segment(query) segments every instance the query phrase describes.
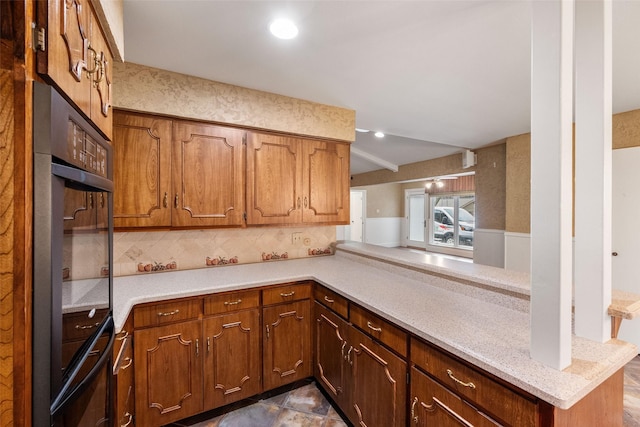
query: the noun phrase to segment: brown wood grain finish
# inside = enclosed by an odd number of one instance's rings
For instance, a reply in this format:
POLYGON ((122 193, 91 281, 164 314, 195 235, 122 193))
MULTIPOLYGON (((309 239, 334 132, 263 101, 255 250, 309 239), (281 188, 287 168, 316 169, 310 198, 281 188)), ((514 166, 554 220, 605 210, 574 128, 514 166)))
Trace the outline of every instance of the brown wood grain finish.
POLYGON ((510 425, 527 426, 535 426, 536 404, 535 398, 528 398, 493 380, 476 369, 451 357, 424 342, 411 338, 411 357, 413 362, 456 393, 464 398, 498 417, 510 425))
POLYGON ((311 376, 313 371, 311 359, 311 310, 310 299, 295 302, 271 306, 263 308, 263 384, 265 391, 311 376))
POLYGON ((414 425, 421 427, 435 426, 440 427, 452 427, 469 426, 488 427, 501 425, 466 402, 458 396, 436 382, 428 376, 414 367, 411 368, 411 391, 409 400, 410 408, 410 422, 414 425))
POLYGON ((314 298, 322 304, 329 308, 333 311, 338 314, 342 317, 346 319, 348 318, 348 300, 335 292, 330 290, 323 286, 319 285, 315 285, 314 290, 314 298))
POLYGON ((262 358, 260 344, 260 313, 258 308, 250 310, 203 319, 204 371, 204 409, 214 408, 238 401, 262 392, 261 374, 262 358))
POLYGON ((29 23, 35 21, 35 7, 32 2, 12 2, 0 2, 0 166, 0 259, 0 360, 0 425, 10 425, 18 427, 31 425, 31 343, 32 245, 31 241, 32 217, 32 80, 34 76, 34 53, 30 46, 30 35, 26 30, 29 23))
POLYGON ((171 225, 171 156, 172 122, 164 119, 131 113, 115 111, 113 119, 114 177, 114 227, 133 227, 150 226, 167 227, 171 225))
POLYGON ((114 426, 124 426, 132 420, 135 415, 135 391, 134 372, 135 370, 133 348, 133 319, 130 315, 120 333, 116 335, 113 352, 114 374, 114 383, 112 387, 113 393, 114 415, 114 426))
POLYGON ((201 323, 199 320, 134 331, 135 346, 134 359, 135 367, 136 425, 147 426, 160 426, 184 418, 202 411, 202 362, 203 358, 201 336, 201 323))
POLYGON ((174 123, 172 157, 173 195, 171 200, 173 204, 172 225, 179 227, 186 226, 243 226, 244 202, 244 168, 243 141, 245 133, 243 130, 205 124, 181 122, 174 123))
POLYGON ((348 223, 350 210, 349 201, 349 187, 350 177, 349 173, 350 149, 348 144, 331 143, 321 141, 303 140, 304 151, 303 178, 303 221, 307 223, 348 223))
POLYGON ((350 319, 353 324, 357 326, 375 339, 380 341, 401 355, 407 357, 408 334, 402 330, 376 315, 367 311, 356 305, 351 305, 350 312, 350 319))
POLYGON ((260 290, 250 290, 248 291, 244 291, 232 292, 220 294, 215 294, 204 298, 204 314, 206 315, 219 314, 259 307, 260 305, 260 290))
POLYGON ((269 305, 295 301, 298 300, 308 299, 311 297, 312 289, 312 282, 304 282, 302 283, 295 283, 266 288, 262 290, 263 305, 269 305))
POLYGON ((247 186, 246 190, 247 208, 247 224, 277 224, 302 223, 302 204, 303 200, 302 187, 302 148, 296 139, 288 137, 251 132, 248 137, 247 146, 247 186))
POLYGON ((404 360, 356 329, 352 328, 350 332, 350 342, 353 346, 353 350, 349 356, 353 374, 353 405, 356 418, 352 420, 355 425, 370 427, 400 427, 406 425, 407 364, 404 360))
POLYGON ((186 320, 199 318, 202 314, 202 299, 189 299, 185 300, 177 300, 169 302, 149 304, 134 307, 134 328, 138 328, 154 326, 186 320))

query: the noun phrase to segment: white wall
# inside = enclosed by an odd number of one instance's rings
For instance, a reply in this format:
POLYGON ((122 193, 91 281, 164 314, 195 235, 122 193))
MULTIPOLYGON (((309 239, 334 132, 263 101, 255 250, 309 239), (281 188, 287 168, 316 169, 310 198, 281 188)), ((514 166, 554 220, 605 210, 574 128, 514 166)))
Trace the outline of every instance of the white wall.
POLYGON ((504 232, 504 269, 525 272, 530 272, 530 259, 531 255, 530 242, 530 235, 527 233, 504 232))
POLYGON ((367 218, 365 228, 366 232, 365 241, 366 243, 389 247, 396 247, 401 245, 401 237, 402 223, 405 218, 399 217, 386 217, 384 218, 367 218))
POLYGON ((474 263, 503 268, 505 261, 505 233, 503 230, 481 229, 474 229, 474 237, 473 246, 474 244, 473 259, 474 263))

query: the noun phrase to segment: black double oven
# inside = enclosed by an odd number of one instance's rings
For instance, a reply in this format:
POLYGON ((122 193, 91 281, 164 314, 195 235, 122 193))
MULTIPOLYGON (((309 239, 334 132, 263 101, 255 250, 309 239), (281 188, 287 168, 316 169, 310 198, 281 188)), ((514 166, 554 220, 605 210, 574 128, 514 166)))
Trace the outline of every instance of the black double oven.
POLYGON ((108 141, 51 86, 34 82, 34 153, 33 174, 34 180, 33 289, 33 426, 108 426, 111 412, 110 383, 112 367, 111 355, 114 338, 114 324, 112 314, 112 252, 113 236, 112 213, 112 152, 108 141))

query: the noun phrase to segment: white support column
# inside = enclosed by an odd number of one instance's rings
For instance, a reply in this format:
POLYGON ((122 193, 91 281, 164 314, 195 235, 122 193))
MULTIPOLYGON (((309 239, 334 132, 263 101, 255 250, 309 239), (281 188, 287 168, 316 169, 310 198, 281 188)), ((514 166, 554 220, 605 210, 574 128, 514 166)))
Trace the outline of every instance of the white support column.
POLYGON ((602 342, 609 340, 611 336, 611 321, 606 311, 611 301, 611 230, 612 206, 612 5, 610 0, 577 0, 575 18, 576 79, 575 214, 575 277, 574 281, 575 331, 576 335, 602 342))
POLYGON ((532 64, 531 87, 531 303, 531 334, 530 351, 531 357, 555 369, 562 369, 571 364, 572 254, 572 138, 573 76, 573 30, 574 4, 573 0, 532 1, 532 64))

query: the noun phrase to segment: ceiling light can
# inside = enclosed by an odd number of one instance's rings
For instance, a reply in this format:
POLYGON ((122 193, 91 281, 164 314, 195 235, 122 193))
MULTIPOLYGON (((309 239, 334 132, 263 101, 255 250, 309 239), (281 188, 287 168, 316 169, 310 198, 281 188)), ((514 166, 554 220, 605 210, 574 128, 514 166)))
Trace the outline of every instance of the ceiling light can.
POLYGON ((289 19, 280 18, 272 21, 269 27, 270 31, 275 37, 286 40, 295 38, 298 34, 298 29, 296 25, 289 19))
POLYGON ((376 131, 374 135, 379 138, 382 138, 386 135, 382 132, 380 131, 376 131))

